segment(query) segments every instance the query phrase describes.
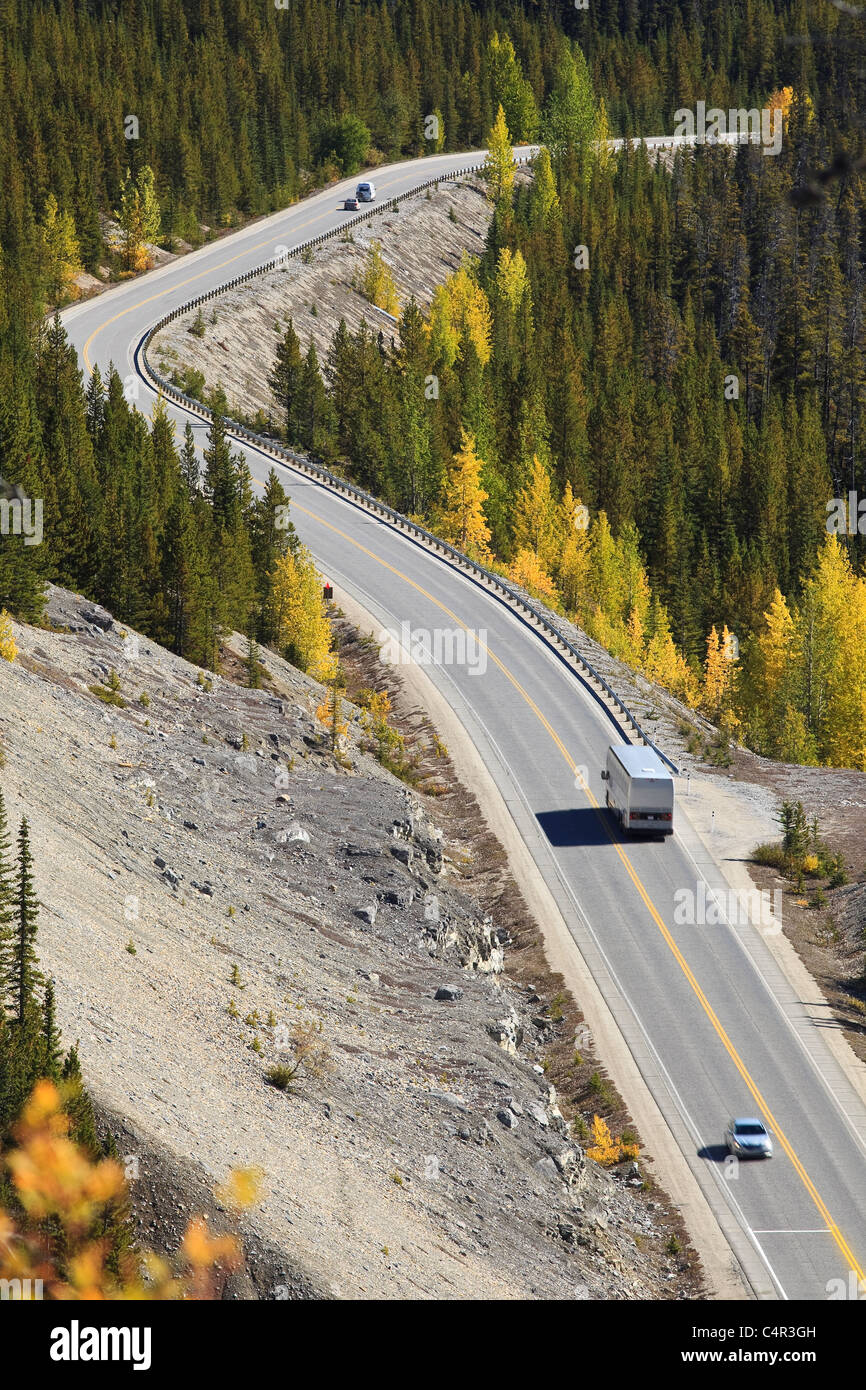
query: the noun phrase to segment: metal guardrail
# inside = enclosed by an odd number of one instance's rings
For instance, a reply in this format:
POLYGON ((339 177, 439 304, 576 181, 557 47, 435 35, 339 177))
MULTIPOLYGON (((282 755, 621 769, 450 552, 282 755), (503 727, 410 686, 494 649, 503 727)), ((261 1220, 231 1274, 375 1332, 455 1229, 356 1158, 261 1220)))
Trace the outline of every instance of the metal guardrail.
MULTIPOLYGON (((611 686, 571 642, 560 633, 541 608, 500 575, 484 567, 432 533, 308 457, 284 448, 227 416, 224 421, 228 432, 256 446, 260 451, 292 467, 348 499, 425 545, 445 560, 474 577, 532 620, 550 646, 572 658, 579 670, 597 684, 643 742, 654 751, 676 776, 680 769, 658 748, 611 686)), ((450 175, 439 175, 329 231, 299 244, 290 251, 191 300, 163 316, 145 334, 136 353, 146 375, 160 393, 205 419, 212 419, 212 410, 168 381, 150 365, 147 350, 157 333, 173 320, 245 282, 268 273, 308 250, 345 233, 345 229, 397 208, 397 204, 432 187, 482 170, 483 161, 450 175)), ((515 164, 529 163, 532 156, 516 157, 515 164)))

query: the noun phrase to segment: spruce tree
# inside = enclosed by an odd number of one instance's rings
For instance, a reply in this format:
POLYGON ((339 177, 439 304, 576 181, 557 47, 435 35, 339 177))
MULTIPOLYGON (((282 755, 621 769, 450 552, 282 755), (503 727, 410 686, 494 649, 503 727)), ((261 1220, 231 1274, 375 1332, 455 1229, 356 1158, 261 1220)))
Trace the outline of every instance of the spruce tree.
POLYGON ((8 823, 3 795, 0 790, 0 1021, 4 1016, 12 993, 13 983, 15 900, 15 888, 8 823))
POLYGON ((290 317, 283 337, 278 343, 273 370, 267 381, 277 403, 284 415, 285 438, 291 446, 300 444, 303 427, 301 408, 304 395, 304 364, 298 337, 290 317))
POLYGON ((38 923, 38 902, 35 891, 27 816, 22 819, 18 837, 15 894, 12 992, 14 1016, 19 1027, 23 1028, 30 1017, 35 1000, 35 989, 41 982, 35 947, 38 923))

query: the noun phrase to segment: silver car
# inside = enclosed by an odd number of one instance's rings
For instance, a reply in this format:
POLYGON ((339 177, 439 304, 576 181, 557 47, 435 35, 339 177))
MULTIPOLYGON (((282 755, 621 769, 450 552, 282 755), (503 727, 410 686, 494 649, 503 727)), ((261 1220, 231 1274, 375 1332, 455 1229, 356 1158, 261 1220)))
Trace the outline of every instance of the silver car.
POLYGON ((735 1118, 730 1120, 728 1127, 725 1132, 725 1142, 729 1153, 742 1158, 761 1157, 768 1158, 773 1156, 773 1146, 771 1134, 761 1120, 753 1118, 735 1118))

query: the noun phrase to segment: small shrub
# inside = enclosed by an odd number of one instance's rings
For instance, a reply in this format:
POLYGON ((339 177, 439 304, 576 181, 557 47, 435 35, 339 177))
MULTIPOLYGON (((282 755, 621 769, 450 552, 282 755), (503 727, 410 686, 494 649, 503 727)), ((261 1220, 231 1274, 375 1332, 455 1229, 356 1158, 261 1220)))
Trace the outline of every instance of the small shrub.
POLYGON ((200 339, 204 337, 206 329, 204 317, 200 307, 197 314, 192 324, 189 328, 189 332, 200 339))
POLYGON ((266 1074, 266 1080, 277 1089, 286 1090, 289 1086, 295 1073, 295 1069, 284 1064, 276 1064, 270 1068, 266 1074))
POLYGON ((150 698, 146 691, 142 691, 138 698, 138 702, 142 707, 147 708, 150 706, 151 702, 150 698))
POLYGON ((781 872, 787 872, 789 865, 787 857, 781 844, 758 844, 751 853, 751 859, 753 863, 773 868, 781 872))
POLYGON ((323 1079, 332 1069, 330 1049, 327 1043, 321 1036, 321 1025, 313 1022, 303 1023, 299 1021, 291 1030, 291 1044, 294 1055, 291 1062, 274 1066, 266 1074, 266 1081, 280 1089, 287 1090, 301 1069, 312 1078, 323 1079))
POLYGON ((125 948, 128 953, 132 955, 136 955, 137 951, 134 943, 131 938, 125 948))
POLYGON ((582 1116, 578 1115, 571 1121, 572 1132, 581 1145, 586 1145, 589 1141, 591 1136, 588 1126, 582 1116))
POLYGON ((233 998, 229 1001, 228 1010, 229 1016, 234 1019, 239 1017, 239 1011, 233 998))
POLYGON ((119 678, 114 670, 105 685, 91 685, 88 690, 105 704, 121 708, 126 708, 126 702, 119 693, 119 678))

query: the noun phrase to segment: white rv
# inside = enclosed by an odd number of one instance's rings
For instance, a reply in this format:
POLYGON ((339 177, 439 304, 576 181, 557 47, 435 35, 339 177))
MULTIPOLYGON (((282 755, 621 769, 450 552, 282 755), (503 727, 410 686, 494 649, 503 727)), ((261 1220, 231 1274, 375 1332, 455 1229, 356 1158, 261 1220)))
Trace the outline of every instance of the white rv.
POLYGON ((607 783, 606 804, 619 820, 624 830, 649 832, 665 836, 673 833, 674 783, 672 774, 655 752, 647 747, 628 745, 615 745, 608 748, 606 769, 602 773, 602 779, 607 783))
POLYGON ((357 186, 356 191, 356 196, 359 202, 371 202, 375 200, 376 196, 375 184, 371 181, 360 181, 357 186))

